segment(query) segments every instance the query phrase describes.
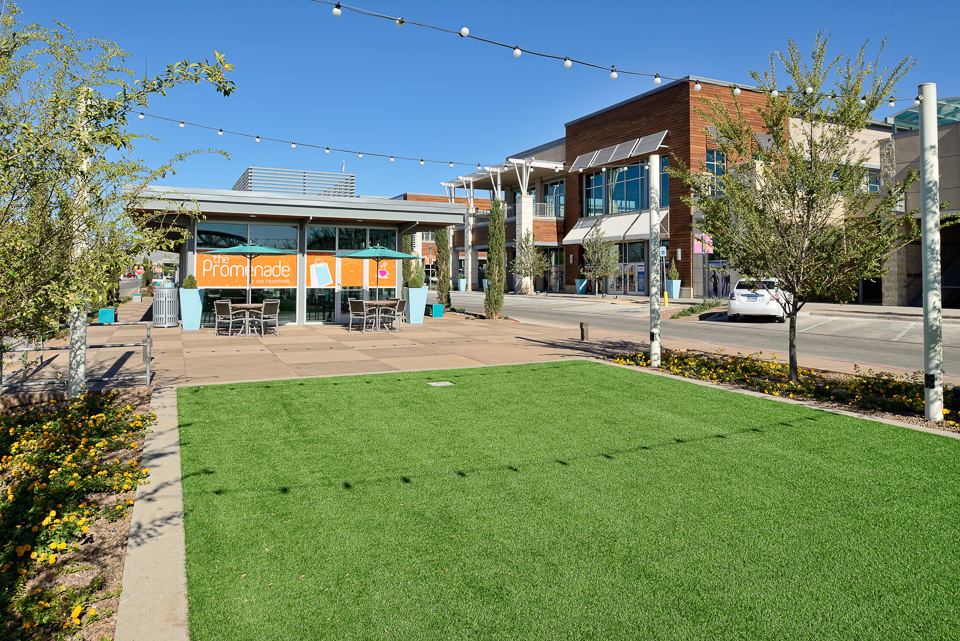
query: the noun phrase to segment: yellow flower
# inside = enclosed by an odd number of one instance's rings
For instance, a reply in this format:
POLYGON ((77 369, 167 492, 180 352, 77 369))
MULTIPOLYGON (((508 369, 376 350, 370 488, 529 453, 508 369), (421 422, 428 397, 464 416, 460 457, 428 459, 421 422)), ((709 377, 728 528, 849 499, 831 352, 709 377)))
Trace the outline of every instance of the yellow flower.
POLYGON ((70 618, 74 619, 78 618, 82 610, 82 606, 78 604, 72 612, 70 618))
POLYGON ((96 614, 96 609, 93 607, 91 607, 88 612, 88 616, 92 616, 96 614))
POLYGON ((50 556, 49 554, 48 561, 51 566, 52 565, 55 563, 56 557, 55 555, 51 554, 50 556))

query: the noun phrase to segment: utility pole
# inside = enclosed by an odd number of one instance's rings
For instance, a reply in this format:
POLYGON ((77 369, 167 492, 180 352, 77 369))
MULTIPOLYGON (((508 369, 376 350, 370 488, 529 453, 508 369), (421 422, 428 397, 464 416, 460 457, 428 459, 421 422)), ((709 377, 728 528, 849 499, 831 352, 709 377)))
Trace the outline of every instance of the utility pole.
POLYGON ((651 267, 650 278, 650 354, 650 367, 660 367, 660 311, 659 307, 660 281, 660 199, 659 189, 660 159, 658 154, 651 154, 648 160, 647 171, 650 211, 650 250, 649 263, 651 267))
MULTIPOLYGON (((89 167, 89 159, 85 146, 88 125, 85 118, 86 88, 81 88, 84 94, 78 102, 77 117, 79 127, 82 132, 81 139, 77 152, 79 157, 79 167, 74 190, 72 256, 74 261, 86 251, 85 232, 85 213, 89 204, 88 197, 87 175, 89 167)), ((76 306, 71 309, 69 317, 69 347, 67 393, 68 398, 75 398, 85 393, 85 378, 87 330, 86 306, 76 306)))
POLYGON ((925 372, 924 381, 925 403, 925 416, 928 421, 943 421, 943 395, 942 326, 940 215, 937 100, 935 83, 925 83, 918 86, 921 102, 919 108, 919 123, 922 215, 922 272, 924 327, 924 356, 925 372))

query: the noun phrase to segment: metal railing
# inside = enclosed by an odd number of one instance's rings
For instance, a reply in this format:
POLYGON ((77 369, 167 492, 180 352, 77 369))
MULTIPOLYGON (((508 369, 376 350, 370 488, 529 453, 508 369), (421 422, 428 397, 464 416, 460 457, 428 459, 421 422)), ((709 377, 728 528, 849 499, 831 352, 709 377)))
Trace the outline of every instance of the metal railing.
POLYGON ((300 170, 254 167, 248 167, 234 185, 233 191, 262 191, 311 195, 352 197, 356 196, 356 175, 300 170))
MULTIPOLYGON (((0 393, 4 392, 2 387, 20 387, 61 384, 66 386, 66 378, 62 377, 43 379, 27 380, 28 374, 43 366, 44 353, 50 351, 69 351, 69 345, 55 347, 45 346, 42 340, 38 346, 32 346, 24 341, 17 342, 25 347, 3 348, 3 354, 14 353, 24 353, 21 369, 9 375, 3 375, 3 361, 0 357, 0 393), (29 352, 36 352, 40 354, 40 363, 35 367, 30 367, 27 361, 29 352), (19 375, 21 381, 12 381, 19 375)), ((121 380, 144 379, 146 385, 150 385, 151 377, 150 363, 152 357, 151 324, 147 321, 137 321, 135 322, 96 323, 89 323, 87 327, 104 326, 129 326, 140 325, 146 327, 146 337, 144 342, 136 343, 114 343, 86 345, 87 349, 95 349, 125 347, 143 347, 143 361, 146 366, 146 372, 142 374, 85 378, 86 382, 103 382, 121 380)))
POLYGON ((539 202, 534 204, 535 206, 534 217, 553 218, 564 218, 564 204, 557 205, 555 202, 539 202))

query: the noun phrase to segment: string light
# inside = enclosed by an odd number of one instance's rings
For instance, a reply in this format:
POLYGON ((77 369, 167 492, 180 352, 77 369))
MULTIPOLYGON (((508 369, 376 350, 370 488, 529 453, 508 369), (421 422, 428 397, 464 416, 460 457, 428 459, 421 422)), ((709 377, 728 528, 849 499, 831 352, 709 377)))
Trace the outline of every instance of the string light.
POLYGON ((325 153, 328 154, 330 153, 330 148, 328 147, 325 148, 325 153))
POLYGON ((296 142, 292 142, 291 145, 291 149, 296 149, 296 142))
POLYGON ((450 162, 449 163, 450 168, 453 168, 454 164, 452 161, 450 162))
POLYGON ((393 155, 391 155, 389 160, 391 161, 389 162, 394 162, 394 160, 395 160, 393 155))
POLYGON ((914 105, 916 106, 920 105, 922 100, 922 96, 918 95, 914 100, 914 105))
POLYGON ((363 157, 363 152, 358 152, 358 158, 362 159, 363 157))
POLYGON ((144 114, 141 112, 139 115, 139 119, 142 120, 144 119, 144 114))
POLYGON ((889 108, 895 108, 895 101, 893 97, 891 97, 888 104, 889 108))
POLYGON ((618 74, 614 66, 612 66, 611 69, 610 78, 614 80, 618 78, 618 74))
POLYGON ((422 167, 424 164, 424 159, 421 158, 419 162, 419 163, 422 167))
POLYGON ((736 84, 734 85, 733 94, 738 96, 739 95, 741 94, 741 90, 736 84))
POLYGON ((867 97, 865 94, 860 98, 859 103, 861 106, 865 106, 867 101, 867 97))
POLYGON ((223 134, 223 130, 222 128, 218 130, 218 136, 222 136, 223 134))
POLYGON ((257 135, 255 139, 255 141, 256 143, 260 143, 260 137, 257 135))
MULTIPOLYGON (((642 71, 632 70, 597 64, 564 56, 524 49, 517 45, 510 45, 506 43, 490 39, 470 35, 470 30, 466 27, 455 30, 410 20, 400 17, 390 16, 358 7, 346 6, 332 0, 310 0, 314 3, 333 6, 333 15, 338 17, 342 14, 342 10, 348 10, 364 16, 383 19, 388 19, 395 22, 400 26, 407 25, 413 25, 458 36, 462 38, 471 38, 489 45, 511 49, 515 57, 520 57, 523 53, 549 59, 562 60, 565 68, 571 68, 574 62, 581 65, 600 70, 609 71, 613 78, 625 73, 630 75, 652 77, 655 85, 660 85, 663 80, 682 80, 682 78, 669 77, 642 71)), ((813 86, 807 85, 804 91, 808 95, 813 94, 813 86)), ((780 92, 773 89, 769 94, 774 98, 778 97, 780 92)), ((702 89, 701 82, 697 81, 694 87, 696 92, 702 89)), ((795 89, 789 86, 786 91, 791 94, 795 89)), ((891 108, 897 99, 891 96, 891 108)))
POLYGON ((182 120, 179 124, 180 129, 185 127, 185 124, 182 120))
POLYGON ((477 170, 480 171, 481 169, 481 164, 479 163, 477 163, 477 170))

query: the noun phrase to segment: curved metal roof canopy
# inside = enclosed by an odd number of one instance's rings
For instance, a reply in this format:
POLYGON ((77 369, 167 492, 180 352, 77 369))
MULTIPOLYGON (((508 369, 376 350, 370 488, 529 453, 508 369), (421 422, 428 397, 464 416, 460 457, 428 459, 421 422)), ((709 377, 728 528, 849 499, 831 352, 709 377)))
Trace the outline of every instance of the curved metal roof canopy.
MULTIPOLYGON (((960 96, 938 99, 937 108, 938 126, 960 121, 960 96)), ((900 112, 891 117, 887 117, 886 122, 894 124, 897 128, 910 129, 919 129, 919 106, 912 106, 900 112)))

